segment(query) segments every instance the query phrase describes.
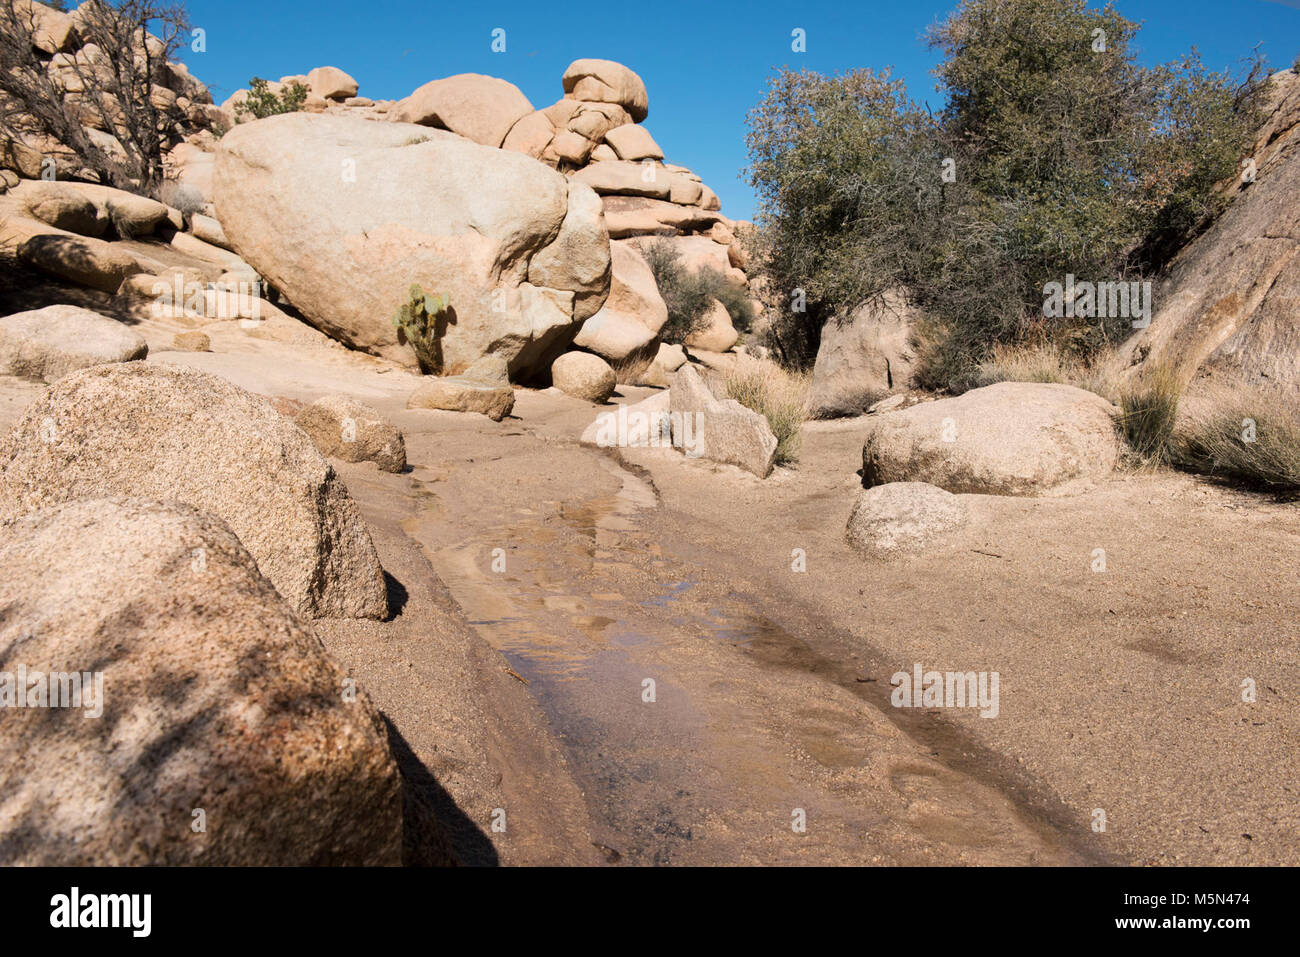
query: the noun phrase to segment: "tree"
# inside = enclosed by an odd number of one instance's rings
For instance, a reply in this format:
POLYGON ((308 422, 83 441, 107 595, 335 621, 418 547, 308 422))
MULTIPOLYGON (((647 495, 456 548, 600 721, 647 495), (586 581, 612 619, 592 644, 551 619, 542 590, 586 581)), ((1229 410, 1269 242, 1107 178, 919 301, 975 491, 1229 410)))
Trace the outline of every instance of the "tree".
POLYGON ((931 320, 922 333, 925 384, 961 388, 983 353, 999 342, 1048 336, 1070 351, 1087 354, 1122 334, 1123 319, 1043 320, 1043 286, 1071 274, 1100 282, 1152 273, 1223 208, 1222 190, 1258 125, 1259 65, 1241 81, 1205 70, 1194 54, 1176 63, 1149 69, 1137 63, 1131 44, 1139 28, 1112 7, 1091 11, 1084 0, 964 0, 947 20, 932 29, 928 41, 944 55, 936 72, 947 103, 934 118, 910 101, 901 82, 862 69, 829 78, 805 71, 781 71, 749 119, 750 178, 760 197, 758 260, 774 300, 768 303, 797 362, 809 362, 824 322, 842 320, 858 305, 892 287, 905 289, 931 320), (787 298, 798 288, 808 297, 805 313, 794 312, 787 298))
POLYGON ((30 0, 0 0, 0 134, 12 141, 33 137, 62 146, 79 166, 87 169, 112 186, 155 195, 164 178, 163 156, 167 148, 185 134, 186 118, 167 83, 169 64, 189 32, 184 7, 151 0, 85 0, 73 14, 80 45, 76 53, 49 53, 38 45, 46 10, 30 0))

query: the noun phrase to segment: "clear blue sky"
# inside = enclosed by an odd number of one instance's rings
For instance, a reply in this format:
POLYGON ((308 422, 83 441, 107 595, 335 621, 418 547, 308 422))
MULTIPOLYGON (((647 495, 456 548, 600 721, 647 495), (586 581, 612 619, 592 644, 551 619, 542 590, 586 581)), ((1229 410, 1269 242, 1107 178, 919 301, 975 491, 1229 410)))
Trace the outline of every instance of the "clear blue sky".
MULTIPOLYGON (((646 125, 671 161, 691 167, 720 195, 724 214, 736 219, 752 219, 753 196, 741 174, 747 160, 744 142, 746 112, 761 98, 770 70, 783 64, 834 73, 853 67, 894 68, 914 97, 941 106, 930 71, 936 58, 920 39, 927 26, 945 17, 957 0, 821 0, 733 2, 646 0, 560 4, 536 0, 481 0, 472 3, 435 0, 187 0, 192 23, 207 30, 207 52, 184 55, 193 72, 211 87, 218 103, 255 74, 271 79, 323 65, 339 66, 358 79, 361 96, 399 98, 431 79, 469 71, 500 76, 518 85, 538 109, 562 96, 560 77, 573 58, 596 57, 621 61, 644 77, 651 109, 646 125), (791 52, 791 30, 806 30, 807 53, 791 52), (491 52, 491 30, 506 29, 506 53, 491 52)), ((1275 70, 1290 65, 1300 51, 1300 0, 1117 0, 1121 13, 1145 24, 1138 41, 1145 62, 1169 61, 1196 45, 1209 67, 1235 69, 1258 43, 1275 70)))

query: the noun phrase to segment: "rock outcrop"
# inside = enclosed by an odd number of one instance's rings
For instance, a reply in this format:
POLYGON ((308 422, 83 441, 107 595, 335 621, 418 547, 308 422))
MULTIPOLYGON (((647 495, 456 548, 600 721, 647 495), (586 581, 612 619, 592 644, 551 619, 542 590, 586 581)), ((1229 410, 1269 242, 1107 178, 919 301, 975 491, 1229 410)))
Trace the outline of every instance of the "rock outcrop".
POLYGON ((133 496, 184 503, 221 518, 234 531, 261 571, 295 610, 304 616, 385 618, 388 610, 385 579, 370 537, 347 490, 304 433, 263 400, 217 377, 196 371, 135 362, 80 370, 61 379, 29 407, 0 446, 0 520, 13 518, 40 507, 86 498, 133 496))
POLYGON ((912 312, 900 295, 890 293, 882 303, 868 303, 856 309, 842 323, 833 318, 821 328, 821 339, 813 369, 809 400, 809 414, 817 419, 861 414, 882 397, 910 388, 917 357, 912 342, 912 312))
POLYGON ((0 673, 23 675, 26 707, 20 706, 12 678, 0 686, 4 714, 0 732, 0 865, 80 866, 175 865, 393 865, 402 862, 402 786, 382 720, 363 693, 348 688, 345 674, 261 574, 253 558, 223 522, 185 506, 119 499, 91 499, 38 510, 0 526, 0 673), (32 707, 38 687, 45 707, 32 707))
POLYGON ((1252 151, 1254 180, 1244 173, 1228 187, 1235 197, 1218 221, 1177 255, 1166 277, 1154 289, 1155 306, 1149 326, 1130 337, 1117 353, 1115 368, 1123 376, 1134 376, 1146 367, 1165 366, 1176 369, 1185 381, 1200 374, 1221 384, 1293 392, 1300 388, 1300 243, 1300 109, 1300 75, 1285 69, 1271 78, 1269 112, 1252 151))
POLYGON ((1003 382, 948 398, 869 418, 871 429, 863 446, 863 483, 868 486, 900 482, 926 482, 948 491, 1005 495, 1034 495, 1075 479, 1099 479, 1113 471, 1119 459, 1120 443, 1109 402, 1094 394, 1065 384, 1003 382))
POLYGON ((611 245, 611 275, 610 292, 601 309, 583 323, 573 343, 614 363, 626 363, 644 357, 648 361, 658 347, 658 335, 669 316, 650 267, 635 245, 614 241, 611 245))
POLYGON ((572 339, 580 322, 599 310, 608 291, 608 238, 596 204, 582 201, 562 176, 525 156, 474 144, 454 134, 413 125, 298 113, 238 126, 222 140, 213 182, 223 230, 235 249, 315 326, 351 346, 414 366, 414 353, 400 342, 390 318, 406 300, 412 282, 449 300, 449 310, 437 334, 443 372, 457 374, 486 353, 502 355, 516 379, 543 372, 572 339), (547 248, 557 244, 565 252, 561 264, 547 258, 547 248))

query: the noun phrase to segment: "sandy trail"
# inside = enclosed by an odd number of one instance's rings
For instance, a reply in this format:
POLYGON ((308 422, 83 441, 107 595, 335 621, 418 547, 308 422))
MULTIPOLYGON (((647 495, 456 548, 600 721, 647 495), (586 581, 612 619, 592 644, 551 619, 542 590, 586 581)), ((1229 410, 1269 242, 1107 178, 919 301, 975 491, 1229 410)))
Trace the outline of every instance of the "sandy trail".
MULTIPOLYGON (((586 449, 576 438, 599 410, 552 391, 520 390, 514 416, 499 424, 480 416, 405 410, 412 375, 303 337, 283 342, 229 325, 210 327, 215 353, 169 352, 171 329, 142 324, 154 362, 191 364, 293 408, 328 392, 346 392, 378 408, 406 432, 411 470, 401 476, 335 463, 367 519, 402 606, 392 622, 320 622, 316 631, 392 722, 404 761, 449 828, 456 855, 469 863, 1297 863, 1297 793, 1300 508, 1235 494, 1177 474, 1119 475, 1099 486, 1044 499, 971 498, 976 520, 953 542, 900 562, 867 562, 843 543, 843 527, 858 484, 862 422, 808 425, 800 464, 764 480, 665 451, 586 449), (919 662, 927 669, 1000 672, 1000 713, 994 720, 951 709, 897 709, 889 706, 890 676, 919 662), (1256 703, 1241 701, 1244 678, 1258 686, 1256 703), (1106 550, 1106 572, 1091 571, 1096 548, 1106 550), (794 548, 806 555, 806 571, 792 570, 794 548), (1092 829, 1096 809, 1106 812, 1106 831, 1092 829)), ((12 422, 41 385, 0 376, 0 426, 12 422)), ((650 390, 624 389, 616 401, 636 401, 650 390)))

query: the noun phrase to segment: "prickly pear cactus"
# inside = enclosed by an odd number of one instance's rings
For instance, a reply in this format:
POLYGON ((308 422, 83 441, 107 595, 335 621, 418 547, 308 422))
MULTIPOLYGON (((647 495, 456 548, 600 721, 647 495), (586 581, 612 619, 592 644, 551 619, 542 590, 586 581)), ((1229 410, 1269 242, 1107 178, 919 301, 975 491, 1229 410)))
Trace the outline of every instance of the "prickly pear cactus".
POLYGON ((441 372, 442 362, 440 339, 445 324, 444 315, 449 309, 449 297, 426 294, 418 284, 411 284, 408 302, 402 305, 391 318, 392 325, 398 330, 399 341, 411 345, 422 373, 427 374, 437 374, 441 372))

